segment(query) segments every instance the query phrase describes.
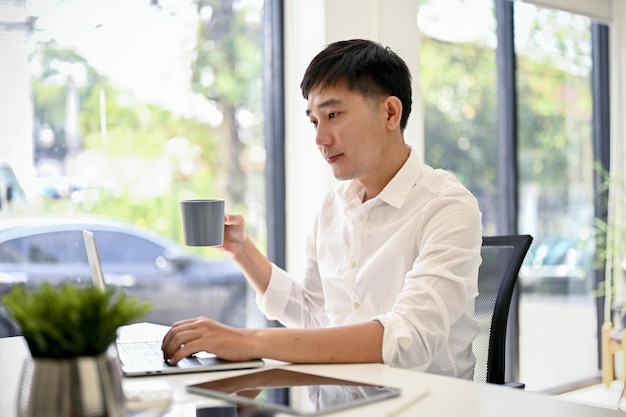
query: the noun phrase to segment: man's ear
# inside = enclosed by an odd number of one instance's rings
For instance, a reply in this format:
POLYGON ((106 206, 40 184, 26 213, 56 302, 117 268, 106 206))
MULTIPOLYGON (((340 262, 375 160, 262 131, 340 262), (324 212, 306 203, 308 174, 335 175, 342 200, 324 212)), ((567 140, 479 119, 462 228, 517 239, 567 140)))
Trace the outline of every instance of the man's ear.
POLYGON ((389 96, 382 102, 383 109, 385 113, 386 119, 386 125, 389 130, 394 130, 399 127, 402 115, 402 103, 398 97, 394 96, 389 96))

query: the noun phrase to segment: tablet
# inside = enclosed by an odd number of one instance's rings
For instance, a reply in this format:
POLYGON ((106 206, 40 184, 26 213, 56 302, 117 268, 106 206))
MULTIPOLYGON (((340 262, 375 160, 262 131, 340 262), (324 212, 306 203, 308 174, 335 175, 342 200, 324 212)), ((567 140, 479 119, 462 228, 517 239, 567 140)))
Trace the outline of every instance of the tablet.
POLYGON ((344 379, 331 378, 282 368, 273 368, 242 375, 199 383, 187 386, 189 392, 217 398, 236 404, 239 413, 234 415, 249 415, 256 410, 280 412, 303 416, 315 416, 363 405, 382 400, 399 396, 402 391, 398 388, 383 386, 344 379), (288 405, 279 403, 274 399, 281 397, 271 392, 288 388, 290 401, 288 405))

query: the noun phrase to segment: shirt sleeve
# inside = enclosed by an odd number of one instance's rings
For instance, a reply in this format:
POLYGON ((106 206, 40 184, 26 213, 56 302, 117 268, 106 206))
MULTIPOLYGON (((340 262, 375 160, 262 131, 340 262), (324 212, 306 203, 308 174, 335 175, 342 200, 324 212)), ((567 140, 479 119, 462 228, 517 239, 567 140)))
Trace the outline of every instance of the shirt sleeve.
POLYGON ((284 270, 272 263, 272 270, 268 287, 263 295, 256 294, 256 303, 269 320, 277 320, 286 327, 308 328, 317 327, 324 327, 328 326, 328 320, 324 312, 324 301, 322 288, 318 273, 316 280, 314 272, 308 276, 305 286, 284 270))
POLYGON ((393 366, 457 375, 458 363, 472 359, 455 357, 455 351, 471 357, 471 342, 478 332, 478 325, 473 317, 474 299, 477 294, 477 280, 482 240, 481 215, 474 197, 461 189, 447 192, 433 200, 421 215, 426 219, 419 234, 419 252, 410 271, 406 272, 403 288, 396 300, 391 311, 374 317, 384 326, 383 347, 382 355, 384 362, 393 366), (438 369, 432 369, 434 363, 438 369))
POLYGON ((271 273, 269 283, 265 293, 261 295, 257 293, 256 298, 257 305, 269 320, 277 320, 285 309, 289 299, 292 280, 289 276, 288 273, 272 263, 271 273))

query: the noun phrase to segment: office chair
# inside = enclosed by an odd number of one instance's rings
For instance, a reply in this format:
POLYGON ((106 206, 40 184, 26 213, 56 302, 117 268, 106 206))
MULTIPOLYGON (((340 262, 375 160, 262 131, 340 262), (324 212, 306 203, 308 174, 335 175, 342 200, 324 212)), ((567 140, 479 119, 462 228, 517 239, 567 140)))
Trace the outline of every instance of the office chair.
POLYGON ((479 269, 478 280, 478 288, 479 294, 475 301, 475 315, 480 325, 480 332, 472 344, 472 349, 476 358, 476 364, 474 370, 474 381, 505 385, 517 388, 525 388, 525 384, 518 382, 505 382, 505 352, 506 332, 510 305, 520 268, 533 239, 531 235, 511 235, 507 236, 499 236, 483 237, 483 242, 481 250, 482 263, 479 269))

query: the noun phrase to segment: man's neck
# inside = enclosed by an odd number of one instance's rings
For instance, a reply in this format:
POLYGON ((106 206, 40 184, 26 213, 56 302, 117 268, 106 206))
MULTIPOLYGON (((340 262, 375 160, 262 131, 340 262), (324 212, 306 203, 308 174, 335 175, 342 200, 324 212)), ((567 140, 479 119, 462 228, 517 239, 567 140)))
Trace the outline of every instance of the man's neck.
POLYGON ((371 178, 371 181, 358 181, 364 190, 363 201, 364 202, 376 197, 386 186, 403 166, 406 162, 410 155, 411 151, 408 145, 403 144, 403 148, 394 153, 386 160, 381 169, 376 175, 371 178))

